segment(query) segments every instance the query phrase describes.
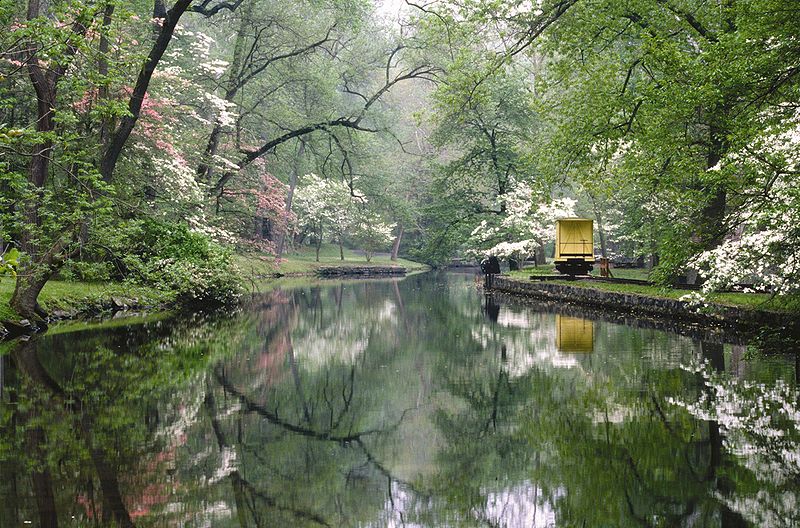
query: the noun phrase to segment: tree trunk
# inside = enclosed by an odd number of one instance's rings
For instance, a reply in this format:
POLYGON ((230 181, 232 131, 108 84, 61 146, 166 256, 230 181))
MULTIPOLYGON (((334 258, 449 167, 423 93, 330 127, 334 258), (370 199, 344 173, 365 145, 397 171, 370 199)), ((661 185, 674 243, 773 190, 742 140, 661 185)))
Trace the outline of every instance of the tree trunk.
POLYGON ((36 263, 29 263, 20 268, 18 273, 14 291, 9 303, 12 309, 24 319, 35 321, 42 321, 47 315, 38 303, 38 296, 46 283, 53 274, 47 270, 37 269, 41 266, 36 263))
POLYGON ((288 219, 291 212, 293 196, 297 184, 299 172, 298 167, 298 163, 305 150, 305 142, 301 140, 300 141, 290 177, 289 187, 285 204, 284 217, 281 227, 277 248, 277 253, 276 257, 280 258, 285 248, 285 244, 288 226, 288 219))
MULTIPOLYGON (((27 201, 24 207, 26 225, 22 228, 20 249, 34 259, 38 252, 38 245, 34 241, 31 232, 40 226, 39 209, 41 196, 37 193, 45 186, 49 172, 49 166, 53 150, 53 142, 49 137, 39 142, 32 147, 28 172, 28 181, 37 190, 36 198, 27 201)), ((28 44, 31 49, 28 61, 28 74, 36 96, 37 103, 36 132, 42 134, 52 133, 55 128, 54 117, 59 76, 57 70, 48 70, 41 65, 39 61, 37 44, 32 42, 28 44)), ((29 21, 42 15, 41 11, 42 7, 41 2, 37 0, 29 0, 27 16, 29 21)))
POLYGON ((37 299, 39 294, 47 282, 61 266, 66 258, 72 257, 73 252, 67 250, 68 239, 62 237, 58 240, 42 255, 33 244, 26 244, 34 249, 29 251, 30 260, 22 265, 18 271, 14 290, 9 304, 18 314, 25 318, 43 323, 43 319, 47 317, 47 313, 39 306, 37 299))
MULTIPOLYGON (((15 288, 10 303, 11 307, 24 318, 35 320, 44 315, 37 302, 38 295, 52 274, 37 269, 37 263, 40 259, 40 245, 32 234, 41 224, 39 213, 41 191, 44 187, 48 177, 50 160, 53 150, 52 140, 46 140, 34 145, 29 168, 28 180, 37 191, 34 199, 27 201, 24 206, 25 225, 21 231, 20 248, 33 261, 22 266, 17 276, 15 288)), ((55 127, 53 117, 56 95, 56 85, 54 80, 50 80, 39 66, 38 61, 29 67, 30 77, 37 95, 37 119, 36 126, 37 132, 44 133, 52 132, 55 127)))
MULTIPOLYGON (((245 46, 248 35, 248 30, 255 2, 248 2, 245 6, 240 25, 236 35, 232 58, 229 69, 229 73, 225 82, 225 93, 224 100, 231 103, 241 87, 242 64, 245 46)), ((212 130, 205 151, 197 170, 198 177, 202 182, 211 183, 213 176, 213 158, 217 153, 222 132, 222 127, 217 121, 212 130)))
MULTIPOLYGON (((711 249, 719 245, 724 237, 724 219, 727 200, 727 193, 723 184, 715 184, 710 188, 704 189, 710 192, 710 197, 705 206, 702 210, 700 224, 697 235, 704 250, 711 249)), ((719 137, 719 130, 713 124, 710 128, 710 144, 707 155, 706 168, 711 169, 717 166, 721 160, 724 147, 724 143, 719 137)))
POLYGON ((727 197, 726 189, 718 187, 712 191, 713 195, 704 208, 702 212, 702 223, 700 233, 700 240, 704 249, 712 249, 720 244, 724 237, 724 231, 723 227, 727 197))
POLYGON ((253 239, 257 241, 264 239, 264 230, 265 221, 264 217, 254 213, 252 227, 253 225, 253 239))
POLYGON ((128 103, 128 115, 124 116, 119 125, 112 135, 104 150, 100 163, 99 171, 104 181, 108 182, 112 180, 114 170, 124 147, 140 115, 143 104, 153 73, 169 45, 178 22, 182 15, 190 6, 193 0, 178 0, 171 9, 167 12, 153 45, 137 77, 136 83, 128 103))
POLYGON ((546 263, 545 248, 545 244, 540 244, 536 250, 535 255, 535 266, 547 264, 546 263))
POLYGON ((597 228, 601 246, 601 255, 603 258, 607 258, 607 245, 602 216, 600 209, 597 207, 596 203, 592 199, 595 216, 597 223, 597 228))
POLYGON ((219 143, 220 136, 222 132, 222 127, 216 122, 209 137, 206 148, 199 166, 197 170, 198 179, 202 182, 210 184, 213 176, 213 159, 217 152, 219 143))
POLYGON ((342 240, 342 234, 340 234, 338 238, 338 242, 340 253, 340 260, 343 261, 344 261, 343 245, 342 240))
POLYGON ((316 244, 316 262, 319 262, 319 256, 322 243, 323 231, 321 227, 319 228, 316 244))
MULTIPOLYGON (((37 113, 36 130, 40 133, 52 132, 55 127, 53 118, 56 96, 56 86, 46 80, 43 75, 39 76, 32 73, 31 76, 37 96, 37 113)), ((33 146, 29 170, 29 181, 38 188, 43 187, 47 179, 53 147, 52 140, 45 140, 33 146)))
POLYGON ((393 261, 397 261, 400 246, 404 232, 404 228, 402 224, 398 223, 397 229, 397 233, 392 247, 391 255, 390 259, 393 261))
MULTIPOLYGON (((701 190, 709 193, 709 198, 700 213, 700 217, 693 238, 694 242, 698 243, 703 251, 715 248, 724 240, 724 221, 727 198, 727 192, 723 184, 715 183, 701 190)), ((720 131, 712 122, 709 126, 709 144, 707 153, 706 168, 711 169, 721 161, 724 148, 724 143, 720 136, 720 131)), ((699 277, 698 270, 689 270, 687 274, 687 284, 697 284, 699 277)))

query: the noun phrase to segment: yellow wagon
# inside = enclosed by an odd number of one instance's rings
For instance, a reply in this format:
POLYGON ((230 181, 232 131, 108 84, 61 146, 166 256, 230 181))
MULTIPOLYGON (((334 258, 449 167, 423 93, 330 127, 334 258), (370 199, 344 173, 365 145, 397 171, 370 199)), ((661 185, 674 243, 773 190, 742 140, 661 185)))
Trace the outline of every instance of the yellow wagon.
POLYGON ((560 272, 571 276, 588 274, 592 269, 595 260, 593 242, 593 223, 592 219, 572 218, 556 220, 555 263, 556 269, 560 272))

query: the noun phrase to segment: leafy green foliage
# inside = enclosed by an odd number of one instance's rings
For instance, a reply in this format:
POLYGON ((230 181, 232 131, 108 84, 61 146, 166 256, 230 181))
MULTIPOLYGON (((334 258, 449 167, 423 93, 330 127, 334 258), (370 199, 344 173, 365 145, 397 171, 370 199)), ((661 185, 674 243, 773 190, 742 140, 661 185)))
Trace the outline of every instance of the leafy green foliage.
POLYGON ((7 275, 14 277, 16 274, 16 268, 18 264, 19 252, 16 248, 11 248, 0 255, 0 276, 7 275))
MULTIPOLYGON (((611 237, 636 242, 641 253, 656 253, 662 258, 654 278, 667 282, 685 271, 696 254, 715 247, 727 238, 736 238, 753 214, 749 206, 759 193, 773 195, 757 208, 782 200, 786 192, 769 188, 787 164, 774 158, 770 177, 756 175, 747 159, 761 157, 758 141, 777 123, 793 123, 798 85, 794 67, 799 51, 788 35, 797 32, 797 17, 784 17, 774 1, 713 4, 691 1, 667 2, 640 0, 633 2, 578 2, 552 26, 537 48, 549 60, 540 84, 547 121, 547 134, 542 146, 543 169, 552 174, 565 174, 580 188, 607 195, 612 206, 623 213, 622 220, 613 227, 611 237)), ((743 262, 753 272, 757 266, 743 262)))
POLYGON ((179 303, 207 307, 236 301, 240 292, 237 270, 233 266, 231 251, 210 240, 205 236, 191 231, 185 225, 146 219, 131 221, 117 228, 109 247, 113 254, 121 255, 118 260, 123 268, 125 278, 133 282, 151 286, 174 293, 179 303))
POLYGON ((445 159, 428 190, 431 194, 425 218, 429 240, 426 255, 452 256, 469 232, 463 225, 498 225, 506 215, 496 204, 504 174, 512 174, 551 193, 590 199, 578 215, 606 220, 603 233, 616 249, 635 255, 652 255, 659 263, 652 277, 666 284, 684 273, 704 272, 710 289, 750 281, 784 294, 797 286, 796 183, 789 181, 797 171, 799 135, 796 103, 800 87, 797 9, 783 1, 725 2, 638 0, 623 3, 605 0, 594 2, 539 2, 535 7, 519 2, 438 3, 420 13, 419 28, 428 38, 428 51, 445 65, 447 76, 436 93, 438 129, 433 136, 445 159), (498 218, 479 218, 488 213, 498 218))

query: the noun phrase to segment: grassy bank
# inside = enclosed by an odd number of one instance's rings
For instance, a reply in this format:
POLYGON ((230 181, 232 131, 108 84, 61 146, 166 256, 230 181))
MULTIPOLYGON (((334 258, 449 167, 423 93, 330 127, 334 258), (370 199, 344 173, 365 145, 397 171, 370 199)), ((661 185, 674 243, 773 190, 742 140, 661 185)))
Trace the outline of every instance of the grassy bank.
MULTIPOLYGON (((800 295, 780 296, 756 293, 710 293, 703 295, 705 302, 749 309, 767 310, 788 313, 800 313, 800 295)), ((677 299, 691 292, 688 291, 656 286, 621 284, 610 283, 557 280, 552 282, 558 284, 564 284, 577 287, 624 293, 629 293, 658 298, 677 299)), ((531 275, 555 273, 551 265, 537 268, 529 268, 519 271, 510 272, 505 275, 516 280, 527 281, 531 275)), ((615 277, 624 278, 646 279, 646 273, 641 273, 645 270, 612 270, 615 277)))
POLYGON ((332 266, 396 266, 405 267, 409 272, 427 270, 427 265, 400 258, 396 261, 391 261, 388 255, 375 255, 368 263, 363 255, 348 249, 344 249, 344 260, 341 260, 338 246, 327 244, 322 246, 320 253, 320 260, 316 263, 316 256, 314 248, 304 247, 286 254, 277 264, 272 257, 256 254, 236 255, 234 258, 237 265, 247 278, 262 278, 278 274, 291 276, 314 275, 319 267, 332 266))
MULTIPOLYGON (((171 301, 171 297, 167 294, 156 289, 111 282, 94 283, 80 282, 72 282, 53 280, 46 284, 39 297, 39 302, 45 310, 51 313, 63 312, 70 315, 80 312, 100 310, 112 303, 116 300, 129 305, 146 306, 161 306, 171 301)), ((18 320, 19 318, 10 308, 9 303, 14 287, 14 278, 7 277, 0 277, 0 320, 18 320)))
MULTIPOLYGON (((174 302, 175 293, 142 286, 135 286, 114 282, 81 282, 50 280, 39 296, 39 302, 48 313, 67 317, 82 313, 109 310, 117 302, 128 306, 165 307, 174 302)), ((374 256, 368 264, 363 255, 345 249, 345 261, 340 260, 338 246, 324 245, 320 253, 320 262, 316 262, 314 248, 306 248, 290 253, 278 263, 272 257, 257 254, 235 255, 234 260, 245 282, 273 276, 277 274, 292 276, 313 276, 318 268, 325 266, 403 266, 410 272, 426 270, 428 266, 403 259, 392 261, 385 255, 374 256)), ((12 310, 9 305, 15 282, 14 277, 0 275, 0 320, 15 321, 21 319, 12 310)))

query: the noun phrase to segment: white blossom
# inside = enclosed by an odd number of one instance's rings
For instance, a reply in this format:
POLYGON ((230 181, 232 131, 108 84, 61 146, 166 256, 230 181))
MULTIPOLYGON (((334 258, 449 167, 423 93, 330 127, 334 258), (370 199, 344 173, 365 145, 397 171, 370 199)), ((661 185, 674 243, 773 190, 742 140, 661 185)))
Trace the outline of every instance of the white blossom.
POLYGON ((205 100, 210 104, 217 123, 223 127, 230 127, 234 125, 238 116, 238 115, 235 111, 236 107, 235 103, 226 100, 210 92, 205 92, 203 95, 205 100))
POLYGON ((553 239, 555 235, 554 222, 559 218, 575 216, 576 200, 569 198, 563 198, 552 200, 544 200, 537 197, 530 185, 525 182, 512 180, 512 189, 499 198, 500 204, 505 206, 505 215, 497 226, 491 226, 485 219, 473 230, 468 241, 468 254, 479 258, 490 255, 506 258, 510 257, 523 259, 534 252, 539 246, 553 239))
MULTIPOLYGON (((700 270, 706 280, 704 288, 709 291, 733 286, 741 283, 750 284, 782 294, 790 293, 800 287, 800 189, 796 182, 796 174, 800 167, 800 109, 795 109, 788 119, 779 120, 777 124, 767 127, 765 133, 741 151, 733 153, 720 162, 718 169, 739 176, 746 173, 750 184, 741 194, 751 197, 733 219, 738 225, 738 231, 716 248, 700 253, 690 264, 700 270)), ((764 114, 764 119, 772 119, 774 112, 786 110, 780 108, 764 114)))

